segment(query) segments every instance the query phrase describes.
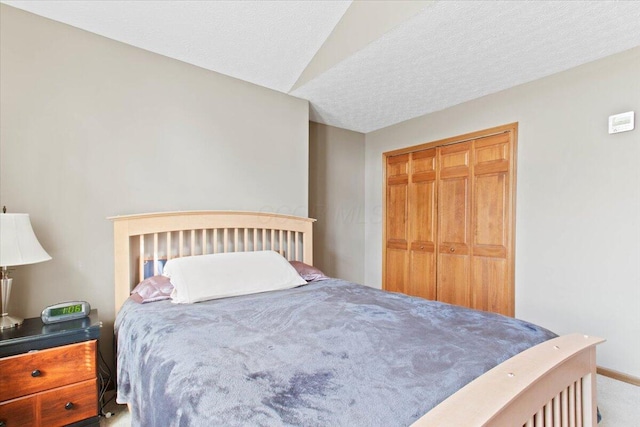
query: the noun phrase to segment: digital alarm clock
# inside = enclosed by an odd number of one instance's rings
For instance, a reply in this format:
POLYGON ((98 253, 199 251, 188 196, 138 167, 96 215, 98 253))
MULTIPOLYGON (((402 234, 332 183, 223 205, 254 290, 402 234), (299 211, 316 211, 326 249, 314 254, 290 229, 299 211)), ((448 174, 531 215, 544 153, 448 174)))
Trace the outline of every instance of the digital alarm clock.
POLYGON ((44 324, 49 324, 84 318, 88 316, 91 310, 90 304, 85 301, 70 301, 49 306, 44 309, 41 314, 41 319, 44 324))

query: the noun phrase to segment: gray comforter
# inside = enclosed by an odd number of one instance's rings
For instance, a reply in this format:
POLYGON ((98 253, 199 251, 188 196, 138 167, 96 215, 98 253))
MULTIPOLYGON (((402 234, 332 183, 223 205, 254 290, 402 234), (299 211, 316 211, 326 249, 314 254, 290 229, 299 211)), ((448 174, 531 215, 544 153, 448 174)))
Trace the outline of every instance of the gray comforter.
POLYGON ((132 426, 407 426, 458 389, 489 369, 521 351, 556 336, 543 328, 512 318, 382 291, 334 279, 293 289, 179 306, 168 301, 143 304, 128 301, 117 316, 116 325, 118 344, 118 403, 132 403, 132 426))

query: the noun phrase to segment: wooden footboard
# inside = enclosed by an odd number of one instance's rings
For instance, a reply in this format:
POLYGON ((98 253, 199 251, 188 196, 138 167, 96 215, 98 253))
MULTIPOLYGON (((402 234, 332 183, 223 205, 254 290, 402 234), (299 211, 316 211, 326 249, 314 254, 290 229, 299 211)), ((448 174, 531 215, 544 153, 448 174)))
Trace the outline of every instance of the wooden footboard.
POLYGON ((596 426, 596 371, 595 346, 605 340, 575 333, 550 340, 527 350, 502 363, 470 383, 451 396, 414 423, 413 427, 450 427, 471 426, 512 427, 516 426, 537 427, 573 427, 596 426))

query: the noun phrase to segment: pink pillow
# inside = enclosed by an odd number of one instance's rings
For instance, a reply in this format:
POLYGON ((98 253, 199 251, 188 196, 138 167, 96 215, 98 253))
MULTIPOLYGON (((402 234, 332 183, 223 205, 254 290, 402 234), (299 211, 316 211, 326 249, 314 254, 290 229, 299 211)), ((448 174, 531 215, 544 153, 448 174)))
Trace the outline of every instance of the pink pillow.
POLYGON ((133 290, 131 293, 131 299, 138 303, 144 303, 169 299, 174 287, 167 276, 157 275, 148 278, 139 283, 133 290))
POLYGON ((316 268, 299 261, 290 261, 291 265, 295 268, 298 273, 305 281, 309 282, 325 280, 329 279, 323 272, 316 268))

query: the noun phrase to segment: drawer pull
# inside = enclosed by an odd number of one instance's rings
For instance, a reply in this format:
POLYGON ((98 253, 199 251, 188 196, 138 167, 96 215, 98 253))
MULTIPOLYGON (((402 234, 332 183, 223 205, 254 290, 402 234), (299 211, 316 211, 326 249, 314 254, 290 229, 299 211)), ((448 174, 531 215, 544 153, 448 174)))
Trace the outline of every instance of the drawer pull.
POLYGON ((74 408, 74 404, 71 402, 67 402, 65 405, 65 409, 68 410, 70 410, 74 408))
POLYGON ((33 371, 32 370, 31 376, 35 378, 36 377, 42 376, 41 375, 41 371, 37 369, 33 371))
POLYGON ((0 427, 6 427, 6 425, 5 421, 1 420, 0 421, 0 427))

